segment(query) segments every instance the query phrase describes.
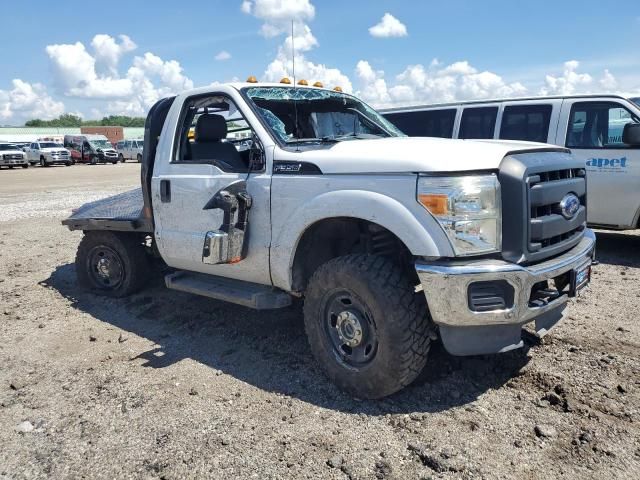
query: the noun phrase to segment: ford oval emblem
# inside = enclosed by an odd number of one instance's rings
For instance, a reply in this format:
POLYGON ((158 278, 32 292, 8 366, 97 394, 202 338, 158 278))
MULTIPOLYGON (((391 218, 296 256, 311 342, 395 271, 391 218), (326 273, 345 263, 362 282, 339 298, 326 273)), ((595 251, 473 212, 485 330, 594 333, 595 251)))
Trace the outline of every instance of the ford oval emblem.
POLYGON ((578 197, 573 193, 569 193, 563 197, 560 203, 561 214, 567 219, 572 219, 577 213, 580 207, 580 201, 578 197))

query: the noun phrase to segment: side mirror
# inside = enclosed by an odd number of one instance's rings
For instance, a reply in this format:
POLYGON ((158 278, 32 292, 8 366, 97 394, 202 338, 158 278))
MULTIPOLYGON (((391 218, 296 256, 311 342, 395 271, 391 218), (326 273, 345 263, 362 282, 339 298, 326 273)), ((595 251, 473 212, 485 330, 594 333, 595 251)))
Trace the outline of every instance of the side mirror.
POLYGON ((629 123, 624 126, 622 139, 623 143, 627 145, 634 146, 640 146, 640 123, 629 123))

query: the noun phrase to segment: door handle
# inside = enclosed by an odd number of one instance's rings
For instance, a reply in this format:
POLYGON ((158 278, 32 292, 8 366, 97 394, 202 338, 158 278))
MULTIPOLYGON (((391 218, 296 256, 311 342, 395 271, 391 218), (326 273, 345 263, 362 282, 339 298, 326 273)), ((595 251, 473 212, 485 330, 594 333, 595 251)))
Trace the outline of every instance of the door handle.
POLYGON ((166 203, 170 202, 171 200, 171 192, 170 181, 168 180, 161 180, 160 185, 160 194, 161 202, 166 203))

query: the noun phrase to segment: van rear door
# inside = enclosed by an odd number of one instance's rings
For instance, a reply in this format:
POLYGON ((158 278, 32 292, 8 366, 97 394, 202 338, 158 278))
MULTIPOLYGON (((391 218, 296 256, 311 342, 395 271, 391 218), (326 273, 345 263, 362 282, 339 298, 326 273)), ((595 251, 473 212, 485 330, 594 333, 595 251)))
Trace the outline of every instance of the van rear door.
POLYGON ((638 228, 638 215, 640 211, 640 146, 625 145, 622 141, 622 133, 625 125, 631 122, 640 123, 640 109, 634 104, 621 98, 611 97, 564 99, 556 143, 570 148, 575 156, 584 160, 588 178, 588 220, 590 224, 619 229, 638 228))

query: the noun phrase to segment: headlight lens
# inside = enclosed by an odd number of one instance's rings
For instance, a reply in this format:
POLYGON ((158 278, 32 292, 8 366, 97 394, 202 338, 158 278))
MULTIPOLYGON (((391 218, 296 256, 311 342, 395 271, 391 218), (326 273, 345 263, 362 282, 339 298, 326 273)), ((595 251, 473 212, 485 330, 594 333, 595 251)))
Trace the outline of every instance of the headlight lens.
POLYGON ((451 177, 439 177, 423 176, 418 178, 417 200, 437 219, 450 240, 456 256, 474 255, 501 251, 501 212, 500 187, 496 174, 474 175, 451 177))

